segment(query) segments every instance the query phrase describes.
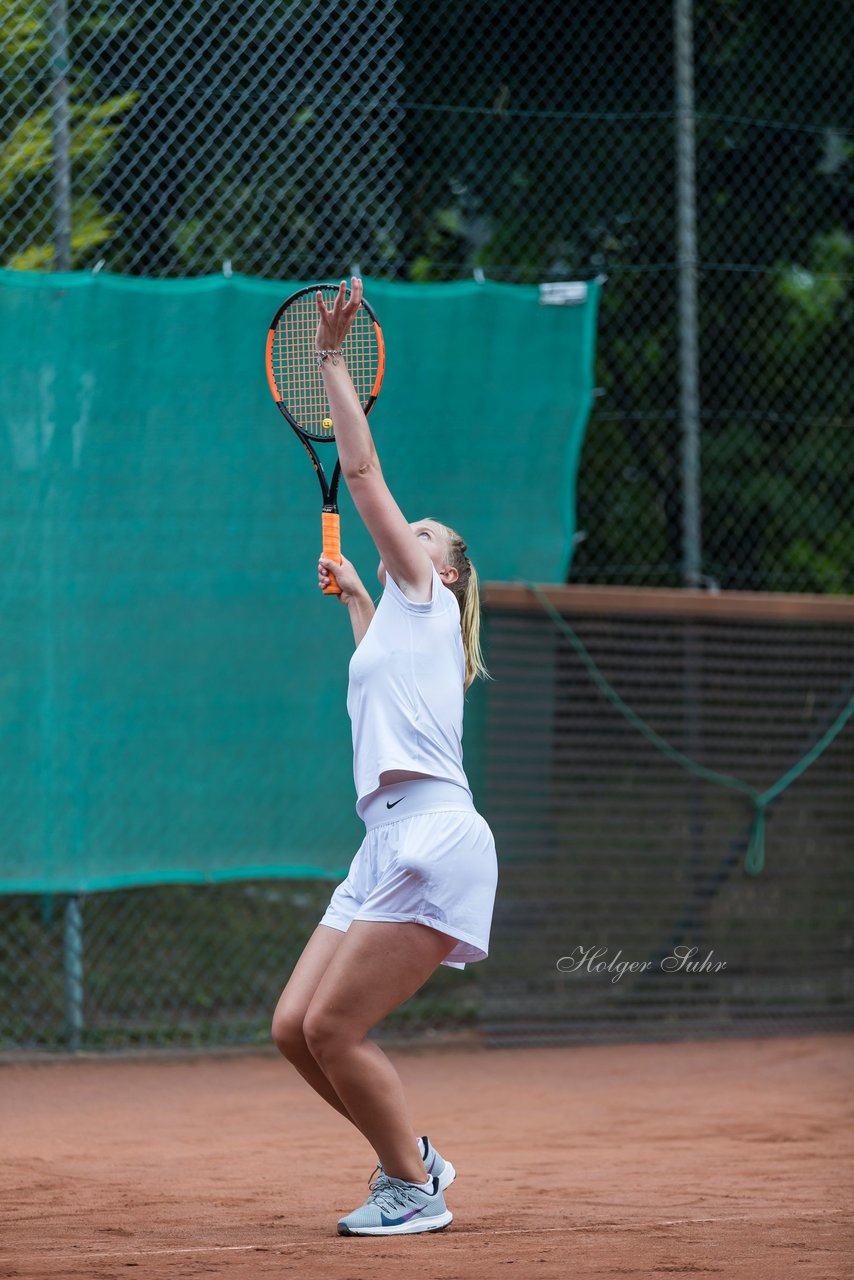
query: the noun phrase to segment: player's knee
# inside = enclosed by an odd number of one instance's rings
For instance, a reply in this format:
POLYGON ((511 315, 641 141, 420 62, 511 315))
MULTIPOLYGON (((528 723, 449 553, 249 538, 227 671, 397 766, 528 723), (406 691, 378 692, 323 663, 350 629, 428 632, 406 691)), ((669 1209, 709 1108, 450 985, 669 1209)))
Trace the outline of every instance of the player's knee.
POLYGON ((286 1059, 291 1060, 305 1055, 308 1050, 303 1029, 303 1019, 301 1014, 293 1014, 287 1011, 281 1011, 277 1010, 273 1018, 271 1029, 272 1039, 278 1049, 286 1059))
POLYGON ((320 1062, 334 1052, 341 1039, 341 1028, 337 1026, 334 1020, 322 1012, 315 1012, 310 1009, 306 1015, 303 1025, 305 1040, 309 1050, 316 1061, 320 1062))

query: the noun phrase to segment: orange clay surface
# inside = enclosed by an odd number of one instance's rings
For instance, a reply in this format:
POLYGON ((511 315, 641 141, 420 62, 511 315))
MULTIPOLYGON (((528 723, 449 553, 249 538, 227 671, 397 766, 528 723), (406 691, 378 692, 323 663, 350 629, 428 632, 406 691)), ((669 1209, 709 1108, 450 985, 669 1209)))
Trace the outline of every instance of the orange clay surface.
POLYGON ((457 1167, 458 1179, 445 1193, 455 1221, 443 1232, 388 1239, 338 1237, 335 1220, 364 1201, 375 1158, 367 1140, 314 1094, 294 1069, 273 1052, 188 1058, 17 1063, 0 1065, 0 1190, 0 1276, 70 1278, 315 1277, 333 1280, 450 1280, 710 1276, 751 1280, 835 1280, 854 1276, 852 1129, 854 1037, 839 1036, 523 1049, 387 1049, 407 1088, 416 1133, 426 1132, 457 1167))

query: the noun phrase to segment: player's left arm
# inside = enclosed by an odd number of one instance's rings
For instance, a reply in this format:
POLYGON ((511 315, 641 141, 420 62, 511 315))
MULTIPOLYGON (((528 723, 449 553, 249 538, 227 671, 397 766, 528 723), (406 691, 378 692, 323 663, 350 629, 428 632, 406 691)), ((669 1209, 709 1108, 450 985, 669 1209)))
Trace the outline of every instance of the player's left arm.
MULTIPOLYGON (((359 513, 373 539, 388 572, 406 595, 415 601, 428 601, 432 594, 432 562, 405 518, 385 481, 366 417, 343 359, 329 357, 322 362, 323 379, 333 421, 342 475, 359 513)), ((339 350, 361 300, 362 284, 358 277, 353 277, 350 301, 344 302, 345 286, 343 281, 332 309, 326 308, 319 294, 316 302, 319 312, 316 349, 339 350)))
POLYGON ((320 556, 318 563, 318 583, 321 590, 327 589, 332 573, 340 588, 340 600, 347 608, 353 630, 356 647, 360 643, 375 613, 375 608, 372 600, 356 570, 350 561, 343 557, 340 563, 320 556))

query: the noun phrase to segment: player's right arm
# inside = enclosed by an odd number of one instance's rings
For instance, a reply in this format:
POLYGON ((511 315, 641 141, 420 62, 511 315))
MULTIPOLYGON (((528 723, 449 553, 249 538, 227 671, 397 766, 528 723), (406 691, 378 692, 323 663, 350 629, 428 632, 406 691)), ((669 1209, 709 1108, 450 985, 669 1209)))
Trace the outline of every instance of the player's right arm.
MULTIPOLYGON (((434 569, 430 557, 404 516, 385 481, 366 417, 344 361, 328 358, 322 362, 322 376, 333 422, 342 475, 355 505, 374 542, 387 570, 406 596, 415 601, 426 602, 432 598, 434 569)), ((342 280, 334 305, 328 309, 317 291, 318 326, 315 346, 319 350, 336 351, 340 349, 362 297, 362 281, 353 276, 350 302, 345 302, 345 285, 342 280)))
POLYGON ((320 557, 318 564, 318 580, 321 591, 329 585, 331 571, 340 587, 340 600, 348 609, 356 646, 358 646, 367 630, 375 611, 374 605, 356 570, 350 561, 343 557, 341 564, 320 557))

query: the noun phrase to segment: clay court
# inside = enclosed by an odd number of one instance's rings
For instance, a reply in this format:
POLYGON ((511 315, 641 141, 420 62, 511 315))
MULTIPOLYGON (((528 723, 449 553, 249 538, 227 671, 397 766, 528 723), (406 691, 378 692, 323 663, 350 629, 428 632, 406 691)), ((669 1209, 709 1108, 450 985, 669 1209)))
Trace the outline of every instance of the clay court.
POLYGON ((363 1201, 374 1162, 368 1144, 310 1091, 294 1069, 271 1052, 200 1058, 85 1060, 6 1064, 0 1071, 3 1144, 1 1276, 105 1280, 130 1274, 147 1278, 301 1276, 354 1280, 427 1275, 442 1280, 504 1277, 719 1276, 732 1280, 839 1280, 854 1275, 852 1096, 854 1037, 839 1035, 684 1043, 511 1049, 389 1049, 407 1088, 417 1133, 426 1132, 457 1166, 458 1178, 446 1194, 455 1221, 443 1232, 389 1239, 345 1238, 336 1234, 336 1219, 363 1201))

